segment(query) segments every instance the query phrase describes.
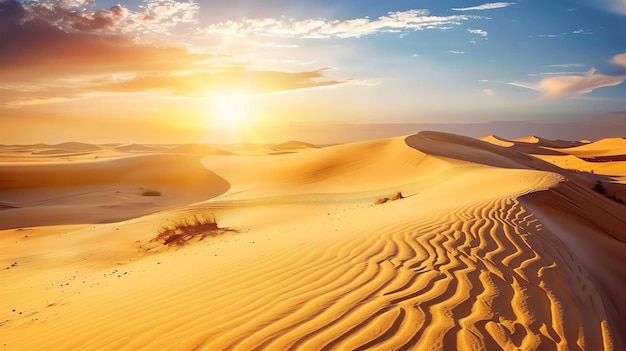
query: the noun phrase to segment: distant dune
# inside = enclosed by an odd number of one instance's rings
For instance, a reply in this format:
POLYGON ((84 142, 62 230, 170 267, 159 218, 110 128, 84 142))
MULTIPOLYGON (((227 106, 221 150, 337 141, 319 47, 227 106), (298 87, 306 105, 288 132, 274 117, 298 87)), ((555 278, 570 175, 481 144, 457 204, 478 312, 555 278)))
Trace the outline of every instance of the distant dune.
MULTIPOLYGON (((620 301, 626 286, 626 166, 624 138, 609 138, 590 143, 550 140, 535 136, 511 139, 489 135, 481 140, 443 132, 424 131, 417 134, 322 147, 299 141, 271 144, 151 146, 133 145, 101 145, 90 151, 69 144, 62 148, 86 155, 29 154, 9 145, 0 149, 0 293, 0 344, 7 350, 568 350, 624 350, 626 346, 626 305, 620 301)), ((44 150, 42 146, 29 146, 27 151, 44 150)))
POLYGON ((289 141, 287 142, 282 143, 272 146, 272 149, 279 151, 280 150, 294 150, 303 149, 313 148, 317 148, 321 147, 310 143, 298 141, 289 141))
POLYGON ((99 146, 85 143, 73 142, 67 142, 65 143, 64 143, 52 145, 48 146, 53 149, 57 149, 66 150, 72 152, 83 152, 100 150, 101 148, 99 146))
POLYGON ((170 149, 171 152, 178 153, 203 154, 208 155, 229 155, 233 153, 210 145, 200 144, 185 144, 183 145, 176 146, 170 149))
POLYGON ((166 147, 153 146, 149 146, 138 144, 126 144, 128 145, 124 145, 114 146, 115 149, 119 151, 126 152, 165 152, 170 151, 170 149, 166 147))

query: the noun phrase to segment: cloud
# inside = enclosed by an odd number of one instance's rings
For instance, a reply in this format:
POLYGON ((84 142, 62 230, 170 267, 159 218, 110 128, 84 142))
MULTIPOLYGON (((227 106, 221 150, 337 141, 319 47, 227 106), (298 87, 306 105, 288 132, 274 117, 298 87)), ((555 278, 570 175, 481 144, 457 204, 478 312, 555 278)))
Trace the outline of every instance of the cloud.
POLYGON ((489 36, 488 35, 488 32, 484 30, 480 29, 467 29, 467 31, 473 34, 479 35, 485 37, 489 36))
POLYGON ((577 30, 576 30, 571 33, 575 34, 592 34, 592 32, 581 29, 577 30))
POLYGON ((493 90, 489 89, 484 89, 483 88, 482 93, 485 95, 490 97, 495 95, 495 92, 493 90))
POLYGON ((589 93, 598 88, 613 86, 623 83, 626 78, 626 75, 612 76, 599 74, 592 68, 583 75, 570 75, 545 78, 536 83, 516 82, 507 83, 511 85, 529 89, 544 93, 544 98, 551 99, 571 98, 583 95, 589 93))
POLYGON ((293 38, 349 38, 365 36, 383 32, 396 32, 400 30, 448 29, 452 26, 456 26, 474 17, 464 15, 442 16, 431 16, 428 10, 420 9, 414 9, 400 12, 391 12, 374 20, 367 17, 345 20, 307 19, 296 21, 292 19, 254 18, 244 18, 239 21, 228 21, 215 24, 201 30, 207 34, 217 34, 271 36, 293 38))
POLYGON ((169 35, 169 29, 181 24, 197 24, 196 16, 200 6, 193 2, 180 2, 173 0, 144 0, 144 4, 140 6, 140 11, 132 11, 120 4, 107 8, 93 10, 86 8, 94 4, 94 0, 74 0, 19 2, 12 0, 2 0, 2 7, 13 6, 19 6, 22 13, 22 22, 43 22, 65 31, 98 32, 102 34, 143 33, 157 33, 163 35, 169 35))
POLYGON ((603 5, 608 5, 608 8, 612 11, 619 14, 626 15, 626 1, 624 0, 604 0, 600 2, 603 5))
POLYGON ((574 63, 566 63, 564 64, 559 64, 547 65, 543 67, 552 68, 580 68, 588 66, 584 64, 574 63))
POLYGON ((546 76, 556 76, 575 75, 579 75, 584 74, 587 72, 573 71, 560 71, 556 72, 540 72, 539 75, 546 76))
POLYGON ((450 50, 447 52, 458 55, 463 54, 465 54, 465 51, 458 51, 454 50, 450 50))
POLYGON ((613 63, 623 68, 626 68, 626 53, 622 53, 622 54, 615 55, 611 61, 613 63))
POLYGON ((452 10, 457 11, 470 11, 489 10, 503 8, 505 8, 515 4, 514 2, 496 2, 494 3, 487 3, 477 6, 461 8, 452 8, 452 10))
MULTIPOLYGON (((90 93, 107 92, 128 93, 150 91, 158 91, 170 94, 201 94, 211 89, 235 86, 239 89, 257 93, 310 88, 340 84, 345 82, 326 78, 323 71, 289 72, 267 71, 239 66, 231 57, 192 52, 183 46, 150 44, 136 35, 116 33, 118 28, 108 29, 112 23, 118 23, 117 13, 121 14, 119 18, 127 18, 123 7, 115 7, 105 10, 75 12, 62 7, 57 3, 31 3, 23 4, 16 1, 0 0, 0 33, 11 33, 11 40, 0 40, 0 106, 13 106, 51 102, 72 98, 78 98, 90 93)), ((190 19, 179 13, 172 1, 152 1, 145 4, 147 13, 153 13, 161 18, 174 17, 181 23, 190 19)), ((87 2, 75 1, 70 4, 66 1, 64 6, 84 6, 87 2)))
POLYGON ((92 88, 100 91, 123 92, 129 93, 156 90, 165 91, 177 94, 202 94, 211 90, 233 90, 244 91, 248 93, 264 93, 320 87, 340 84, 344 82, 326 79, 321 70, 315 71, 291 73, 275 71, 269 71, 249 70, 243 67, 233 67, 217 72, 195 72, 187 74, 175 74, 145 75, 132 78, 124 81, 107 84, 92 88))

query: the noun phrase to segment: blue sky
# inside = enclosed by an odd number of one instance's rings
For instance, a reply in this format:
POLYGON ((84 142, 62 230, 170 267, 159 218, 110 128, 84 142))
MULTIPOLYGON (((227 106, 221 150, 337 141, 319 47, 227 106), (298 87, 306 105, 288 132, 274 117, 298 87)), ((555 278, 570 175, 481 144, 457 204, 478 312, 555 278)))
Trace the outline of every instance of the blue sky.
POLYGON ((9 54, 0 63, 0 117, 15 124, 40 122, 90 116, 92 124, 105 123, 101 104, 115 101, 116 110, 133 120, 157 126, 171 125, 174 118, 179 129, 225 127, 224 119, 237 117, 225 115, 224 109, 238 112, 237 118, 247 123, 354 122, 396 123, 401 122, 470 122, 515 119, 543 120, 570 114, 592 114, 608 111, 626 111, 626 4, 623 0, 598 1, 524 0, 505 2, 426 0, 364 1, 140 1, 130 2, 67 0, 40 2, 0 0, 0 33, 17 39, 0 43, 0 51, 9 54), (225 101, 233 106, 215 109, 225 101))

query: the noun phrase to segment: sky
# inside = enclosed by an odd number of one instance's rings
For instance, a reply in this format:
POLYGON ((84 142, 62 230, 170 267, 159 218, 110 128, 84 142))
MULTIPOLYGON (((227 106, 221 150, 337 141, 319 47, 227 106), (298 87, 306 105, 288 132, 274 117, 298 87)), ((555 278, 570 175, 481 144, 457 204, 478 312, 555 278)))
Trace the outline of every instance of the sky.
POLYGON ((280 133, 282 125, 432 123, 476 123, 498 121, 538 121, 626 111, 626 0, 520 0, 513 2, 455 1, 451 0, 335 1, 267 0, 196 1, 152 0, 118 2, 106 0, 0 1, 0 144, 75 141, 108 142, 222 142, 225 135, 242 138, 256 128, 275 129, 274 139, 290 137, 280 133))

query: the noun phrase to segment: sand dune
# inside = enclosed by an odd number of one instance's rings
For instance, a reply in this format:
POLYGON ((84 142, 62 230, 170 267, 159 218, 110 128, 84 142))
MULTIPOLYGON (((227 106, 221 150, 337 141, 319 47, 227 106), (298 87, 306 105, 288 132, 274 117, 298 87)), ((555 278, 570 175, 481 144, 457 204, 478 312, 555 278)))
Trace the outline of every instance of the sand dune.
POLYGON ((500 146, 506 147, 510 147, 515 145, 515 143, 506 139, 493 135, 482 137, 478 139, 500 146))
POLYGON ((124 152, 165 152, 170 151, 170 149, 166 147, 154 146, 150 146, 138 144, 133 143, 133 144, 122 145, 114 146, 115 149, 124 152))
POLYGON ((171 152, 179 153, 192 154, 217 155, 228 155, 233 153, 210 145, 202 144, 184 144, 171 148, 171 152))
POLYGON ((199 157, 165 155, 155 155, 120 158, 73 163, 57 163, 0 165, 0 197, 6 204, 17 208, 10 211, 0 211, 0 229, 20 227, 72 223, 97 223, 118 221, 176 206, 205 200, 225 192, 229 187, 228 182, 201 166, 199 157), (153 189, 161 192, 161 196, 141 196, 146 189, 153 189))
MULTIPOLYGON (((34 188, 41 194, 75 186, 91 188, 146 184, 194 193, 195 204, 180 202, 170 209, 116 223, 79 225, 86 214, 76 215, 62 224, 0 231, 0 281, 0 340, 6 350, 166 350, 289 350, 623 350, 625 346, 626 312, 619 299, 625 287, 626 207, 591 189, 600 178, 612 192, 625 186, 596 174, 573 172, 512 148, 447 133, 423 132, 416 135, 303 150, 288 154, 204 156, 153 155, 69 164, 2 165, 2 193, 14 196, 6 204, 23 203, 34 188), (162 226, 207 213, 214 214, 223 230, 218 236, 197 240, 184 247, 169 247, 153 240, 162 226), (398 200, 377 205, 377 199, 402 193, 398 200)), ((56 206, 32 215, 31 222, 56 206)))
POLYGON ((290 141, 286 142, 275 145, 271 148, 277 151, 290 150, 296 150, 312 148, 320 148, 320 146, 305 142, 299 141, 290 141))
POLYGON ((563 151, 576 156, 583 157, 608 156, 621 155, 626 154, 624 151, 626 148, 626 139, 622 138, 607 138, 588 144, 567 149, 563 151))
POLYGON ((536 157, 565 169, 610 176, 614 178, 626 175, 626 144, 622 138, 607 138, 595 142, 552 140, 542 139, 533 136, 517 139, 509 144, 504 144, 507 140, 493 136, 488 136, 480 139, 492 144, 511 148, 526 154, 530 154, 536 157))
POLYGON ((525 137, 519 138, 511 140, 518 144, 533 144, 537 146, 555 148, 568 148, 581 146, 586 144, 586 142, 582 141, 557 140, 553 140, 542 138, 535 136, 529 136, 525 137))
POLYGON ((53 149, 60 149, 65 150, 69 152, 81 152, 96 151, 101 149, 99 146, 85 143, 73 142, 62 143, 48 146, 53 149))

